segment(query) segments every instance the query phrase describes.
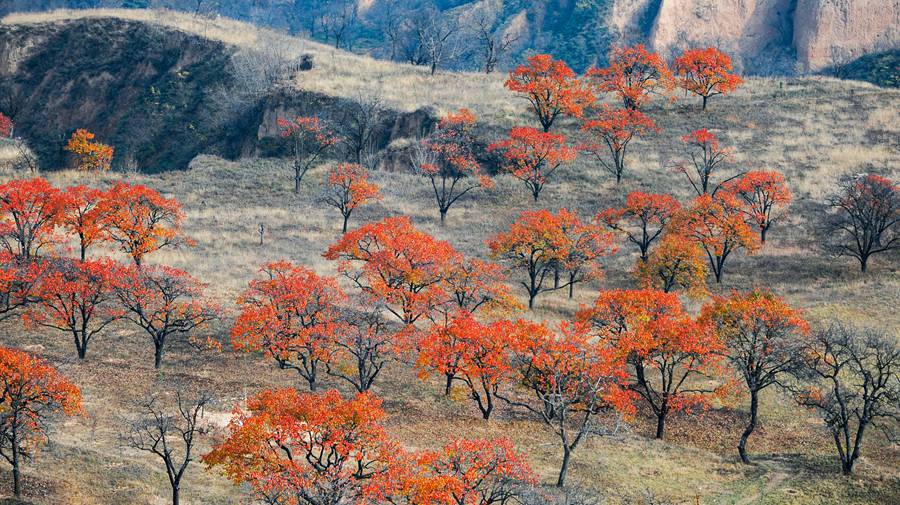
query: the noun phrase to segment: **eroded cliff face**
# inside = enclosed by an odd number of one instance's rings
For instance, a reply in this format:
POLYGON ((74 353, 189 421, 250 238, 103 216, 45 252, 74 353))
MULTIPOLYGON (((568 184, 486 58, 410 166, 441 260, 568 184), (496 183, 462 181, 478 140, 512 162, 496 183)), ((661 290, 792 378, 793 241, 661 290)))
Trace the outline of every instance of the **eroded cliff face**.
POLYGON ((645 41, 660 52, 670 55, 688 46, 715 45, 732 54, 738 67, 743 71, 756 73, 785 72, 794 70, 813 71, 858 57, 866 53, 894 48, 900 46, 900 0, 614 0, 609 21, 610 30, 624 43, 645 41))
POLYGON ((798 60, 809 69, 818 69, 837 63, 845 62, 871 52, 887 50, 900 46, 900 0, 797 0, 797 8, 794 20, 794 44, 796 48, 798 60))

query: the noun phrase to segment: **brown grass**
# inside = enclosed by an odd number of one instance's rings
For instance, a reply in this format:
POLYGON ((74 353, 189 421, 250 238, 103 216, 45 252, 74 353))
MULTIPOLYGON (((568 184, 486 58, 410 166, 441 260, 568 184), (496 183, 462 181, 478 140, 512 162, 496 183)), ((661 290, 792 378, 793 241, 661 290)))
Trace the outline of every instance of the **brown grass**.
MULTIPOLYGON (((560 170, 541 197, 540 206, 575 208, 585 217, 618 203, 629 190, 668 191, 686 201, 690 196, 688 184, 666 167, 681 155, 680 135, 697 127, 713 127, 736 151, 737 169, 769 168, 784 171, 796 199, 789 218, 770 232, 771 242, 755 257, 735 256, 728 265, 724 284, 716 290, 767 285, 815 319, 838 317, 900 334, 898 255, 877 257, 868 275, 860 275, 853 261, 824 255, 811 232, 837 177, 849 171, 874 170, 897 179, 900 156, 900 92, 822 78, 786 80, 752 79, 736 96, 713 99, 709 113, 700 113, 692 99, 652 107, 649 112, 664 132, 635 144, 624 183, 619 188, 586 157, 560 170)), ((872 433, 856 479, 839 478, 831 446, 820 425, 778 393, 767 394, 761 428, 750 444, 760 463, 749 467, 739 465, 733 448, 743 418, 740 404, 673 420, 667 441, 649 441, 647 421, 640 417, 628 433, 612 438, 594 438, 576 452, 571 480, 617 503, 641 502, 647 491, 678 503, 869 503, 900 501, 899 450, 872 433)), ((169 489, 156 459, 121 448, 116 441, 122 418, 149 391, 179 388, 211 390, 217 399, 213 415, 221 421, 231 406, 261 388, 301 384, 297 378, 253 356, 197 350, 183 342, 174 342, 159 373, 150 366, 152 347, 137 333, 123 326, 97 338, 85 364, 76 363, 69 341, 57 334, 25 332, 17 323, 7 325, 2 340, 31 350, 52 361, 84 388, 87 416, 58 426, 49 445, 27 469, 29 498, 41 504, 164 503, 169 489)), ((198 241, 195 248, 158 252, 150 261, 175 265, 208 282, 210 294, 228 306, 263 261, 285 258, 332 275, 335 267, 320 256, 339 235, 338 215, 316 203, 325 166, 308 174, 302 195, 293 194, 286 160, 256 159, 233 162, 200 155, 188 171, 155 175, 45 173, 58 186, 80 182, 101 186, 121 178, 151 186, 181 201, 187 211, 187 232, 198 241), (265 245, 258 246, 258 224, 266 226, 265 245)), ((524 104, 503 92, 500 76, 443 74, 431 79, 420 69, 342 53, 312 42, 290 39, 300 51, 316 52, 318 65, 298 86, 347 97, 373 87, 404 109, 432 104, 442 111, 468 105, 486 119, 485 135, 492 136, 525 117, 524 104)), ((503 408, 489 424, 479 420, 468 401, 450 402, 439 395, 437 383, 423 383, 404 365, 394 364, 376 388, 389 413, 388 429, 409 447, 436 446, 456 434, 510 435, 548 485, 554 479, 560 451, 550 433, 531 419, 503 408)), ((409 214, 417 225, 472 256, 486 257, 485 239, 509 225, 520 211, 535 208, 518 181, 501 175, 495 190, 478 193, 452 207, 446 227, 439 226, 429 190, 421 179, 409 174, 376 172, 372 179, 382 185, 385 201, 355 213, 350 225, 394 214, 409 214)), ((88 16, 116 16, 172 26, 247 47, 279 35, 225 19, 208 20, 167 12, 97 10, 8 16, 3 23, 53 22, 88 16)), ((604 281, 577 287, 574 301, 555 293, 541 295, 530 318, 552 320, 570 317, 579 304, 590 302, 598 289, 633 285, 628 273, 636 255, 628 247, 609 261, 604 281)), ((239 503, 243 495, 223 479, 196 465, 189 471, 184 503, 239 503)), ((219 336, 227 334, 227 319, 210 330, 219 336)))

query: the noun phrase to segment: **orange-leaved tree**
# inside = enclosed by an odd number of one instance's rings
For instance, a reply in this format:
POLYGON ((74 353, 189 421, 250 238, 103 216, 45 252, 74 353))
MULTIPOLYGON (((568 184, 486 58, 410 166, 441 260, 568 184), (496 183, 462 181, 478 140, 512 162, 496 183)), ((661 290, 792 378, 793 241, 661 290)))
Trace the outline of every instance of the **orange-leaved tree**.
POLYGON ((697 130, 685 135, 681 139, 684 144, 688 146, 691 163, 690 167, 684 162, 675 167, 677 171, 685 175, 692 187, 698 195, 709 194, 715 196, 718 190, 725 184, 743 175, 742 173, 735 174, 718 183, 713 182, 713 173, 718 171, 722 165, 730 162, 731 149, 720 146, 719 141, 715 134, 704 128, 697 130))
POLYGON ((338 242, 330 246, 324 255, 326 259, 339 261, 338 269, 361 290, 369 302, 384 303, 387 310, 405 325, 411 325, 423 316, 428 316, 437 304, 446 299, 447 295, 442 282, 448 270, 459 255, 448 242, 438 240, 414 227, 407 216, 385 218, 380 221, 366 224, 345 234, 338 242))
POLYGON ((113 147, 94 140, 95 134, 84 129, 77 129, 71 136, 64 149, 75 156, 75 169, 83 171, 106 171, 110 169, 114 151, 113 147))
POLYGON ((681 216, 676 224, 677 232, 698 242, 706 253, 717 283, 721 283, 727 258, 734 252, 742 249, 752 255, 759 247, 758 239, 745 220, 740 202, 732 194, 723 192, 715 197, 705 194, 697 197, 681 216))
POLYGON ((523 271, 528 279, 519 282, 525 288, 529 298, 528 308, 533 308, 535 297, 542 292, 568 288, 571 297, 574 284, 599 276, 601 272, 600 258, 613 252, 611 235, 596 226, 583 223, 575 212, 562 209, 555 214, 545 209, 537 211, 523 211, 507 232, 502 232, 487 240, 493 258, 504 260, 512 270, 523 271), (558 276, 564 272, 569 278, 561 285, 558 276), (554 277, 553 284, 546 283, 548 276, 554 277))
POLYGON ((651 100, 652 94, 669 91, 674 87, 674 79, 671 71, 663 58, 657 53, 650 51, 642 44, 628 47, 618 47, 611 50, 609 57, 609 65, 604 68, 591 68, 587 74, 588 79, 599 91, 615 93, 622 102, 625 108, 635 110, 643 106, 651 100))
POLYGON ((488 152, 499 152, 502 158, 500 169, 525 183, 536 203, 548 178, 563 164, 574 161, 577 156, 577 149, 568 146, 563 135, 544 132, 530 127, 515 127, 510 130, 508 138, 491 144, 488 148, 488 152))
POLYGON ((413 170, 430 180, 438 207, 441 224, 445 222, 446 215, 450 207, 464 195, 478 188, 489 188, 493 186, 493 181, 483 173, 476 157, 476 147, 477 141, 474 131, 476 119, 473 113, 466 109, 461 109, 456 113, 452 113, 442 117, 435 131, 415 146, 412 157, 413 170))
POLYGON ((562 487, 565 482, 572 453, 590 433, 604 433, 595 423, 597 415, 606 412, 618 412, 629 416, 634 414, 633 395, 623 383, 626 379, 625 362, 608 348, 591 341, 585 327, 579 324, 563 325, 556 334, 542 324, 524 323, 528 326, 516 334, 520 338, 515 348, 514 367, 516 371, 516 380, 529 392, 530 398, 517 396, 513 397, 497 396, 513 405, 524 409, 535 415, 556 433, 562 446, 563 455, 557 486, 562 487))
POLYGON ((183 235, 182 228, 184 214, 177 200, 165 198, 152 188, 120 182, 109 189, 97 210, 102 216, 103 236, 113 242, 139 266, 146 255, 163 248, 183 245, 193 245, 193 241, 183 235))
POLYGON ((85 358, 89 342, 108 325, 123 315, 116 303, 114 288, 118 279, 120 267, 108 259, 82 261, 60 258, 49 263, 47 270, 40 278, 33 290, 36 302, 28 307, 23 316, 27 325, 51 328, 65 333, 73 339, 79 360, 85 358))
POLYGON ((717 95, 724 95, 734 92, 743 82, 742 78, 734 73, 732 62, 729 56, 713 47, 684 50, 682 55, 676 57, 673 63, 673 69, 678 77, 678 86, 686 91, 702 97, 702 109, 706 110, 708 99, 717 95))
POLYGON ((60 191, 43 178, 17 179, 0 185, 0 243, 5 251, 20 258, 27 259, 37 255, 45 248, 58 241, 59 237, 54 234, 54 230, 60 220, 64 202, 60 191))
POLYGON ((165 345, 169 337, 178 334, 188 334, 207 325, 211 321, 219 316, 219 308, 203 297, 204 285, 182 270, 164 266, 144 266, 130 265, 121 269, 117 276, 115 290, 120 305, 124 310, 123 317, 142 329, 152 340, 154 347, 154 367, 160 369, 165 345))
POLYGON ((657 418, 656 438, 663 438, 667 415, 671 412, 705 403, 707 395, 715 392, 715 388, 705 384, 718 370, 716 364, 723 348, 711 325, 693 320, 685 311, 676 294, 653 290, 611 290, 601 292, 593 306, 582 309, 577 316, 579 322, 590 327, 590 334, 601 344, 630 363, 630 388, 640 396, 657 418))
POLYGON ((506 276, 501 266, 495 263, 472 258, 466 258, 459 254, 450 265, 443 279, 444 289, 448 297, 444 304, 437 306, 438 312, 444 313, 462 310, 474 313, 479 311, 494 315, 505 315, 518 310, 522 307, 515 299, 505 282, 506 276))
POLYGON ((342 232, 346 233, 349 218, 354 210, 361 206, 381 199, 380 187, 376 184, 369 181, 369 173, 363 166, 353 163, 342 163, 333 168, 329 172, 322 201, 326 204, 337 209, 341 214, 343 218, 342 232))
POLYGON ((299 193, 302 179, 315 162, 329 149, 336 145, 339 140, 332 132, 322 125, 318 117, 305 117, 299 116, 292 119, 278 118, 276 122, 283 139, 289 141, 293 159, 294 183, 294 192, 299 193))
POLYGON ((527 64, 521 65, 512 70, 504 86, 527 99, 536 117, 544 132, 549 132, 556 119, 562 114, 579 117, 583 114, 584 108, 592 105, 595 99, 591 92, 577 79, 573 70, 562 60, 555 60, 549 54, 538 54, 528 58, 527 64))
POLYGON ((760 232, 760 242, 765 243, 767 233, 772 224, 781 218, 786 207, 790 204, 792 196, 781 173, 773 171, 748 171, 739 178, 724 185, 723 189, 732 193, 744 202, 744 211, 749 221, 755 224, 760 232))
POLYGON ((515 336, 517 332, 525 330, 524 324, 503 320, 483 324, 467 311, 460 311, 450 316, 448 325, 434 324, 417 343, 418 354, 416 364, 421 377, 426 378, 433 371, 445 376, 445 394, 449 392, 454 380, 462 383, 468 389, 468 394, 476 403, 484 419, 489 419, 495 405, 495 397, 500 387, 512 377, 511 352, 519 339, 515 336))
POLYGON ((594 220, 610 229, 624 234, 628 240, 638 247, 641 260, 646 261, 650 248, 654 241, 662 235, 675 215, 680 211, 680 205, 670 194, 650 194, 637 191, 628 194, 624 206, 617 208, 610 208, 600 212, 594 220))
POLYGON ((216 444, 202 459, 210 468, 217 468, 236 485, 247 485, 259 499, 271 503, 290 505, 309 505, 377 502, 385 493, 385 481, 393 476, 393 465, 400 451, 396 443, 389 438, 380 424, 385 415, 379 399, 369 393, 361 393, 347 400, 335 390, 319 393, 303 393, 290 389, 264 390, 249 399, 245 409, 236 407, 225 438, 216 444))
POLYGON ((63 202, 60 223, 66 232, 77 237, 79 245, 80 259, 84 262, 89 247, 106 239, 105 233, 106 227, 104 201, 108 195, 102 190, 81 185, 66 187, 62 194, 63 202))
POLYGON ((35 293, 35 288, 37 283, 47 270, 49 261, 39 258, 23 258, 5 251, 0 251, 0 322, 18 315, 21 309, 38 300, 35 293))
POLYGON ((589 134, 592 142, 579 148, 594 155, 602 167, 615 178, 618 184, 625 170, 625 158, 628 147, 635 136, 645 136, 654 132, 658 133, 659 129, 653 121, 643 113, 636 109, 612 109, 606 104, 590 119, 584 122, 581 129, 589 134))
POLYGON ((801 312, 792 308, 781 298, 766 290, 755 290, 747 292, 733 292, 727 297, 719 296, 703 307, 701 318, 711 323, 724 343, 727 358, 733 368, 744 381, 750 396, 749 414, 750 418, 737 446, 743 463, 749 463, 746 447, 749 438, 756 426, 759 407, 759 392, 773 385, 782 385, 784 380, 799 371, 803 365, 804 348, 810 329, 801 312))
POLYGON ((252 352, 263 350, 266 356, 274 360, 281 369, 292 369, 307 381, 311 390, 316 390, 319 367, 329 359, 332 342, 344 329, 340 314, 347 297, 333 278, 322 277, 306 267, 294 265, 286 261, 265 263, 260 269, 263 278, 251 280, 247 289, 239 298, 240 313, 231 331, 231 339, 234 349, 252 352))
POLYGON ((696 241, 676 233, 668 233, 661 238, 658 246, 651 252, 646 260, 637 260, 634 272, 640 286, 645 289, 657 289, 667 293, 680 289, 685 291, 691 298, 701 298, 708 293, 706 281, 709 270, 703 249, 696 241))
POLYGON ((49 438, 48 423, 56 414, 75 415, 82 413, 81 394, 77 386, 44 361, 21 351, 0 347, 0 454, 12 466, 13 482, 13 493, 17 499, 22 496, 21 467, 23 460, 33 457, 35 446, 49 438))
POLYGON ((538 483, 538 479, 521 454, 517 453, 509 438, 483 439, 468 439, 456 438, 437 451, 425 451, 416 457, 416 470, 407 494, 409 503, 419 505, 503 505, 517 502, 530 488, 538 483))

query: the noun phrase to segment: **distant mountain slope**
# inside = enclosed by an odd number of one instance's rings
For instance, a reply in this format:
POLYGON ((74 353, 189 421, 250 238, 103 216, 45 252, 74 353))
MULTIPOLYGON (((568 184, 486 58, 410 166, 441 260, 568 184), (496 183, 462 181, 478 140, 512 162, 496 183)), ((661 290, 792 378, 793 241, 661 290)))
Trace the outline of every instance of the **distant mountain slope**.
MULTIPOLYGON (((399 19, 421 19, 424 10, 464 20, 472 29, 474 21, 485 18, 494 32, 517 37, 505 65, 531 52, 548 52, 563 58, 580 71, 595 63, 604 63, 610 45, 642 42, 668 54, 690 45, 717 45, 733 54, 740 70, 758 74, 787 73, 818 70, 868 54, 900 47, 900 0, 253 0, 6 0, 0 7, 0 14, 21 10, 42 10, 61 7, 165 7, 204 15, 215 13, 325 40, 335 40, 340 46, 382 57, 398 57, 391 29, 399 19), (340 39, 334 23, 341 23, 340 39)), ((461 37, 462 50, 454 68, 477 68, 479 55, 475 36, 461 37)))

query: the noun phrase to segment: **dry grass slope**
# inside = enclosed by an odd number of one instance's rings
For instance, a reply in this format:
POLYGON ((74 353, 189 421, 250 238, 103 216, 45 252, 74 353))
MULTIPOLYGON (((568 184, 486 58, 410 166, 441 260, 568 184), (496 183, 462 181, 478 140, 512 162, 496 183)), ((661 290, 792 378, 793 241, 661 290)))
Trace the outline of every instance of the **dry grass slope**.
MULTIPOLYGON (((667 168, 680 152, 679 135, 698 127, 713 127, 736 152, 737 168, 772 168, 785 173, 796 199, 790 218, 772 230, 770 243, 757 256, 731 259, 722 289, 769 286, 814 318, 839 317, 900 334, 900 266, 897 255, 877 258, 865 277, 850 260, 830 258, 818 248, 812 229, 837 176, 850 171, 873 170, 897 179, 900 156, 900 92, 828 79, 772 80, 752 79, 736 96, 712 100, 710 112, 701 115, 692 99, 656 106, 648 112, 664 129, 661 135, 640 141, 633 150, 625 181, 618 187, 586 157, 560 171, 541 196, 541 206, 574 208, 586 216, 621 201, 628 190, 669 191, 685 201, 690 196, 686 182, 667 168)), ((617 438, 594 438, 575 453, 571 482, 605 496, 610 503, 641 503, 649 491, 658 499, 683 503, 900 503, 900 450, 871 433, 857 478, 840 478, 830 442, 818 424, 779 393, 768 392, 760 432, 750 443, 759 464, 747 467, 738 464, 734 449, 742 419, 739 405, 674 419, 666 442, 647 440, 648 426, 643 420, 617 438)), ((231 406, 260 388, 300 384, 290 373, 276 369, 258 357, 225 352, 199 351, 183 342, 174 343, 159 374, 152 369, 151 346, 138 334, 122 326, 97 339, 85 363, 76 363, 69 341, 57 334, 25 332, 17 323, 5 326, 1 340, 47 357, 84 387, 87 415, 58 427, 51 443, 27 472, 30 500, 47 504, 165 503, 168 485, 155 459, 120 448, 117 438, 122 416, 149 391, 179 387, 211 390, 217 399, 213 418, 221 423, 231 406)), ((188 171, 158 175, 45 173, 57 186, 79 182, 101 187, 121 178, 151 186, 180 201, 188 213, 188 229, 198 247, 158 253, 150 260, 183 268, 208 282, 211 293, 228 306, 263 261, 286 258, 331 275, 335 268, 320 255, 339 235, 338 215, 316 204, 325 166, 308 174, 302 195, 292 194, 287 161, 262 159, 231 162, 201 155, 188 171), (266 225, 264 245, 258 246, 258 224, 266 225)), ((469 74, 443 74, 431 79, 421 69, 349 55, 312 42, 290 39, 299 52, 315 52, 318 66, 296 85, 344 97, 375 88, 394 104, 410 109, 431 103, 441 110, 469 106, 490 124, 487 135, 524 118, 524 104, 503 91, 501 78, 469 74)), ((552 482, 559 456, 554 438, 531 419, 505 409, 488 423, 479 420, 465 398, 451 401, 439 396, 437 383, 421 383, 409 368, 395 363, 376 387, 389 413, 389 430, 410 447, 439 445, 455 434, 510 435, 548 485, 552 482)), ((486 257, 485 238, 507 227, 520 211, 534 207, 519 182, 501 175, 495 190, 477 193, 451 209, 446 227, 440 227, 426 183, 410 174, 378 172, 372 178, 384 188, 385 200, 354 215, 351 225, 393 214, 409 214, 417 225, 472 256, 486 257)), ((158 23, 200 33, 240 46, 252 46, 282 36, 226 20, 204 20, 167 12, 101 10, 8 16, 3 23, 59 22, 81 16, 115 16, 158 23)), ((537 309, 526 317, 553 320, 569 317, 579 304, 591 301, 598 289, 632 285, 628 272, 636 256, 627 248, 608 261, 606 278, 593 285, 577 287, 574 301, 554 293, 539 296, 537 309)), ((197 465, 190 470, 184 488, 184 503, 220 504, 241 502, 241 491, 197 465)), ((226 320, 210 330, 222 336, 229 330, 226 320)))

